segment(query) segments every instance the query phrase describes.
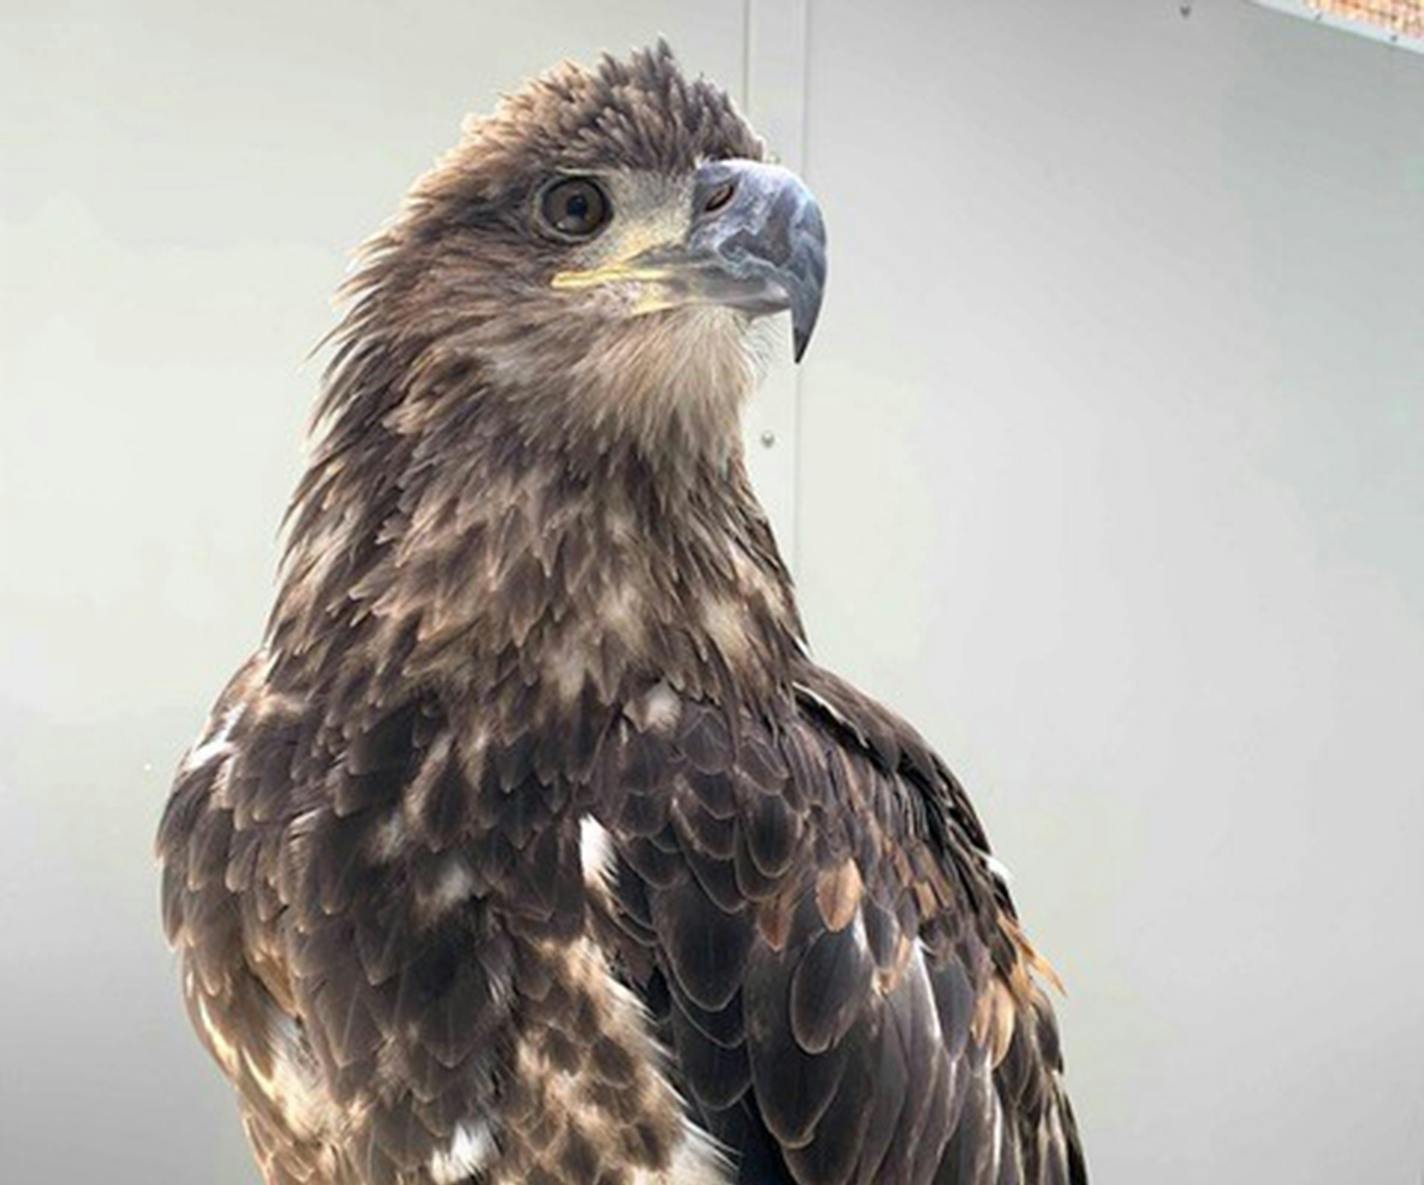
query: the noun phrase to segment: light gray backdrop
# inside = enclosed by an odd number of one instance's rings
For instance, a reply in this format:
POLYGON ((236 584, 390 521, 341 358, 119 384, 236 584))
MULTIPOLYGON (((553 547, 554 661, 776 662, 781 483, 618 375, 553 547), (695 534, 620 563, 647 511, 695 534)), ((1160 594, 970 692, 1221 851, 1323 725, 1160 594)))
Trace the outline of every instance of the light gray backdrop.
POLYGON ((1418 1183, 1423 1161, 1424 781, 1424 60, 1230 0, 1053 2, 797 0, 231 4, 6 1, 0 11, 0 334, 0 539, 0 1180, 253 1184, 228 1093, 186 1029, 158 929, 150 837, 177 756, 261 626, 316 367, 301 360, 325 328, 347 251, 391 211, 407 183, 453 138, 460 114, 556 59, 669 35, 685 60, 741 93, 822 196, 832 234, 832 282, 820 332, 799 379, 780 369, 752 427, 757 473, 792 553, 818 654, 915 719, 975 791, 1035 936, 1063 972, 1070 1080, 1098 1182, 1418 1183))

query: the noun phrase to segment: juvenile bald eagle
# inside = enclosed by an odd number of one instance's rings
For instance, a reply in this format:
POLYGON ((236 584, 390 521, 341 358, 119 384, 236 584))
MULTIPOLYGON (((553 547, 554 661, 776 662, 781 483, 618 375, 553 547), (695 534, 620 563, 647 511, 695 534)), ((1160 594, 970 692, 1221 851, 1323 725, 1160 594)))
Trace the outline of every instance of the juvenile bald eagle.
POLYGON ((825 274, 822 216, 801 182, 763 159, 763 146, 718 88, 684 78, 664 45, 590 70, 562 65, 468 128, 463 142, 415 187, 399 219, 367 247, 326 380, 311 463, 294 496, 279 594, 261 647, 228 685, 180 769, 159 833, 166 932, 181 954, 183 990, 195 1030, 238 1092, 242 1118, 268 1185, 655 1185, 1080 1182, 1085 1179, 1049 1004, 978 820, 959 784, 913 729, 808 658, 788 576, 743 470, 737 419, 757 375, 754 333, 769 312, 790 309, 799 353, 815 321, 825 274))

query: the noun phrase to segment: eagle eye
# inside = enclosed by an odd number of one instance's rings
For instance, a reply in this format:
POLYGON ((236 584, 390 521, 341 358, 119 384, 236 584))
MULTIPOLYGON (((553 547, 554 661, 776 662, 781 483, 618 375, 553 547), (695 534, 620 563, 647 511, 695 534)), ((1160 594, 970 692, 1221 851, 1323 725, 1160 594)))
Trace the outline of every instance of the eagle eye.
POLYGON ((547 227, 560 237, 568 239, 585 239, 594 235, 606 225, 612 213, 611 205, 603 189, 590 178, 578 177, 558 181, 544 190, 539 203, 540 216, 547 227))

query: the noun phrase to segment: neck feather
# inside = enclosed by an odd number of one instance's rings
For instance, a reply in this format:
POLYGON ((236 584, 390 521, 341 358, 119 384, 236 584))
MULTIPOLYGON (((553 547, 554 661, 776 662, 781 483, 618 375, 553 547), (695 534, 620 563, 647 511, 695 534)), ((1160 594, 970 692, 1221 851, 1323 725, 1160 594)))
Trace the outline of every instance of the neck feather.
POLYGON ((802 636, 790 584, 764 515, 749 488, 734 431, 723 449, 679 449, 667 438, 654 456, 645 436, 531 429, 517 387, 489 385, 482 368, 454 358, 444 368, 360 346, 339 361, 328 392, 325 430, 290 511, 289 545, 268 641, 281 667, 304 685, 324 685, 331 694, 378 685, 386 698, 408 683, 448 683, 463 694, 538 702, 553 717, 588 696, 613 705, 662 680, 686 694, 717 700, 783 692, 802 636))

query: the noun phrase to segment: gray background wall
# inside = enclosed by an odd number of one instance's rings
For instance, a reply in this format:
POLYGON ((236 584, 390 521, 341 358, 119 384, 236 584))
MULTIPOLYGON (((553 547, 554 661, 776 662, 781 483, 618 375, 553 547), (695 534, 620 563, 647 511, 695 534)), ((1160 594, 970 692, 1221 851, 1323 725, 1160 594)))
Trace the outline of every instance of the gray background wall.
POLYGON ((254 1182, 225 1088, 186 1030, 158 930, 149 840, 173 765, 226 675, 257 638, 270 593, 276 524, 299 463, 298 438, 318 375, 302 358, 324 329, 347 251, 390 212, 405 186, 454 135, 459 115, 556 59, 669 35, 685 60, 741 93, 823 198, 833 237, 832 285, 817 341, 799 375, 779 368, 751 426, 755 467, 794 561, 818 655, 901 708, 939 745, 976 793, 1034 934, 1064 974, 1071 1081, 1098 1181, 1419 1182, 1424 1159, 1423 862, 1424 522, 1424 60, 1229 0, 1056 3, 746 2, 165 4, 161 2, 0 4, 0 400, 0 935, 0 1179, 20 1185, 99 1174, 108 1182, 254 1182))

